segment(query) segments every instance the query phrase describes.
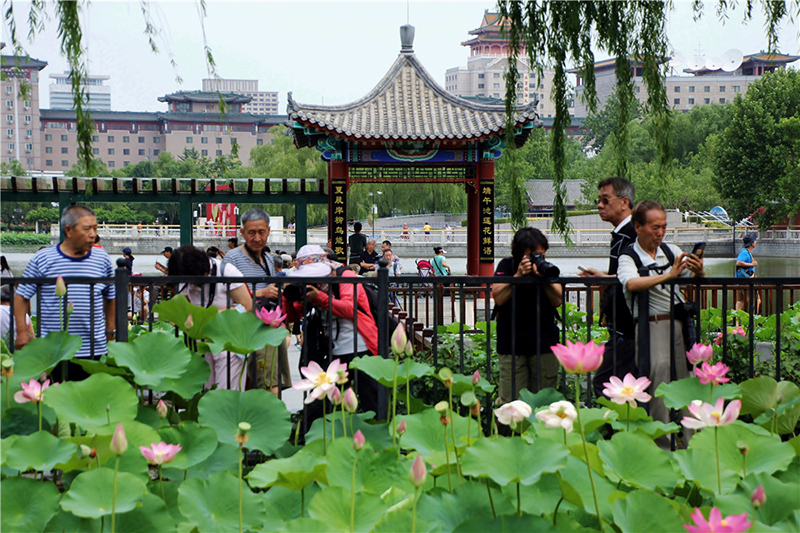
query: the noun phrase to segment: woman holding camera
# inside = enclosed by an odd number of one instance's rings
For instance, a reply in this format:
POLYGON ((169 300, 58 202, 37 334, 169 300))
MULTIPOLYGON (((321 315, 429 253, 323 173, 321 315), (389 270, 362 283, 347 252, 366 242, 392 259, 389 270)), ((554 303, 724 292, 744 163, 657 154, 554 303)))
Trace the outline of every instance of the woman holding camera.
POLYGON ((562 285, 551 282, 559 276, 558 268, 546 261, 545 257, 549 244, 541 230, 528 227, 517 231, 511 243, 512 256, 500 260, 494 276, 500 277, 529 278, 523 283, 496 283, 491 286, 497 320, 497 349, 500 373, 500 399, 503 404, 517 399, 521 389, 526 388, 532 392, 548 387, 556 387, 559 364, 550 348, 559 342, 558 314, 557 309, 562 303, 562 285))
MULTIPOLYGON (((228 302, 241 311, 252 312, 252 297, 246 284, 233 281, 232 283, 180 284, 177 292, 186 296, 191 304, 207 307, 214 306, 221 311, 228 309, 228 302)), ((228 278, 239 278, 243 275, 233 264, 226 264, 223 269, 221 260, 214 258, 209 258, 204 250, 188 245, 173 251, 168 262, 168 276, 220 276, 228 278)), ((207 389, 216 384, 218 389, 237 389, 243 368, 243 355, 225 352, 209 353, 204 355, 211 369, 209 380, 206 384, 207 389)), ((244 390, 245 380, 241 379, 241 390, 244 390)))

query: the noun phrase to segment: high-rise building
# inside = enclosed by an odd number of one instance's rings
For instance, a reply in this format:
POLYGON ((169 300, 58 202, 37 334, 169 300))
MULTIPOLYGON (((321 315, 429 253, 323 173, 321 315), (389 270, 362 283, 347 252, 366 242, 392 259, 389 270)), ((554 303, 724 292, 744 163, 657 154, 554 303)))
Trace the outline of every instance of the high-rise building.
POLYGON ((270 114, 275 115, 279 114, 278 91, 259 91, 258 86, 258 80, 216 79, 202 79, 203 92, 207 92, 216 91, 224 93, 233 93, 253 98, 249 103, 243 105, 242 110, 243 113, 263 114, 270 114))
MULTIPOLYGON (((790 63, 800 59, 800 56, 760 53, 743 56, 739 55, 741 62, 738 66, 732 65, 727 71, 720 68, 710 69, 704 66, 695 69, 689 68, 683 70, 688 75, 680 76, 672 75, 665 78, 667 99, 674 110, 687 111, 698 105, 721 104, 733 101, 737 94, 744 94, 750 85, 765 73, 784 68, 790 63)), ((598 100, 597 109, 601 109, 613 94, 616 83, 615 58, 594 63, 596 91, 598 100)), ((635 97, 643 104, 647 99, 647 90, 642 77, 643 71, 642 62, 631 56, 630 60, 633 76, 635 97)), ((588 107, 582 100, 584 89, 582 69, 574 69, 569 71, 577 76, 576 93, 576 116, 585 117, 588 113, 588 107)))
MULTIPOLYGON (((510 47, 508 39, 500 33, 505 23, 499 13, 486 10, 479 28, 469 31, 473 38, 460 44, 470 48, 470 56, 465 67, 454 67, 447 70, 445 77, 445 88, 451 93, 464 97, 478 97, 504 100, 506 95, 506 85, 504 75, 509 66, 510 47)), ((553 70, 544 70, 541 79, 537 79, 537 73, 531 70, 528 60, 523 51, 517 59, 517 68, 519 75, 517 86, 517 99, 520 104, 528 104, 538 99, 537 111, 541 118, 554 117, 556 107, 550 98, 554 75, 553 70)))
MULTIPOLYGON (((103 83, 111 78, 105 75, 87 75, 82 84, 86 98, 85 107, 93 111, 111 111, 111 87, 103 83)), ((74 109, 74 100, 72 92, 72 79, 68 71, 62 74, 50 74, 49 76, 52 81, 49 86, 50 109, 74 109)))
POLYGON ((3 99, 2 140, 0 147, 0 160, 7 162, 18 160, 26 170, 41 169, 40 117, 39 110, 39 85, 40 71, 46 67, 48 63, 33 58, 8 56, 2 55, 0 59, 2 74, 0 82, 0 93, 3 99))

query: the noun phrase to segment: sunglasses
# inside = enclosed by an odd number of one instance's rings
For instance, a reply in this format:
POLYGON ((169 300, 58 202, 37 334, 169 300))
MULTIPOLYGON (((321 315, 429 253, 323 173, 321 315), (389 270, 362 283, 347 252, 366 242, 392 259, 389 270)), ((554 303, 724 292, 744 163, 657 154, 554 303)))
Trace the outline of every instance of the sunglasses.
POLYGON ((602 203, 608 205, 612 200, 619 199, 625 199, 622 197, 599 197, 594 200, 594 205, 598 205, 602 203))

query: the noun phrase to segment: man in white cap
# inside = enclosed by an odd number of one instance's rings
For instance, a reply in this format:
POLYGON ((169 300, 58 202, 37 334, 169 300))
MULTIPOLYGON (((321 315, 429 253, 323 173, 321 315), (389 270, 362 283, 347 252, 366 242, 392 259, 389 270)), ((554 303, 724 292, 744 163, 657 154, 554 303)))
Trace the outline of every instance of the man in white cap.
MULTIPOLYGON (((378 354, 378 333, 375 320, 371 313, 368 297, 364 289, 357 284, 344 282, 331 287, 329 298, 327 283, 321 278, 318 283, 306 285, 305 296, 299 291, 295 295, 289 287, 284 291, 283 308, 289 322, 296 321, 307 315, 308 307, 304 310, 304 301, 323 313, 327 320, 329 333, 332 343, 332 349, 326 361, 316 361, 325 368, 329 361, 336 359, 348 364, 356 357, 378 354), (353 318, 357 301, 357 327, 354 327, 353 318), (332 316, 326 316, 328 308, 332 308, 332 316)), ((336 270, 339 265, 329 260, 325 251, 319 245, 305 245, 297 253, 297 269, 290 272, 288 277, 323 278, 336 275, 336 270)), ((356 392, 365 411, 378 409, 378 383, 366 374, 351 370, 349 376, 352 382, 357 383, 356 392)), ((304 344, 312 336, 303 331, 304 345, 301 357, 301 364, 306 364, 310 361, 305 358, 311 349, 304 344)), ((356 274, 350 269, 344 267, 338 275, 343 278, 355 278, 356 274)))

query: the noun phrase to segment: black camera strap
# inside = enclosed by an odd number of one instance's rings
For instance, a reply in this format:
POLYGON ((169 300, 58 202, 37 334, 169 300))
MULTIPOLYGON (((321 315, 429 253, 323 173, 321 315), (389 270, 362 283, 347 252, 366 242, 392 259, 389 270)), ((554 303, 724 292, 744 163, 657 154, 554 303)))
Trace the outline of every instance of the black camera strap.
POLYGON ((267 264, 267 255, 263 248, 260 255, 253 250, 248 247, 247 244, 243 244, 245 251, 254 263, 262 268, 268 278, 271 274, 267 264))

